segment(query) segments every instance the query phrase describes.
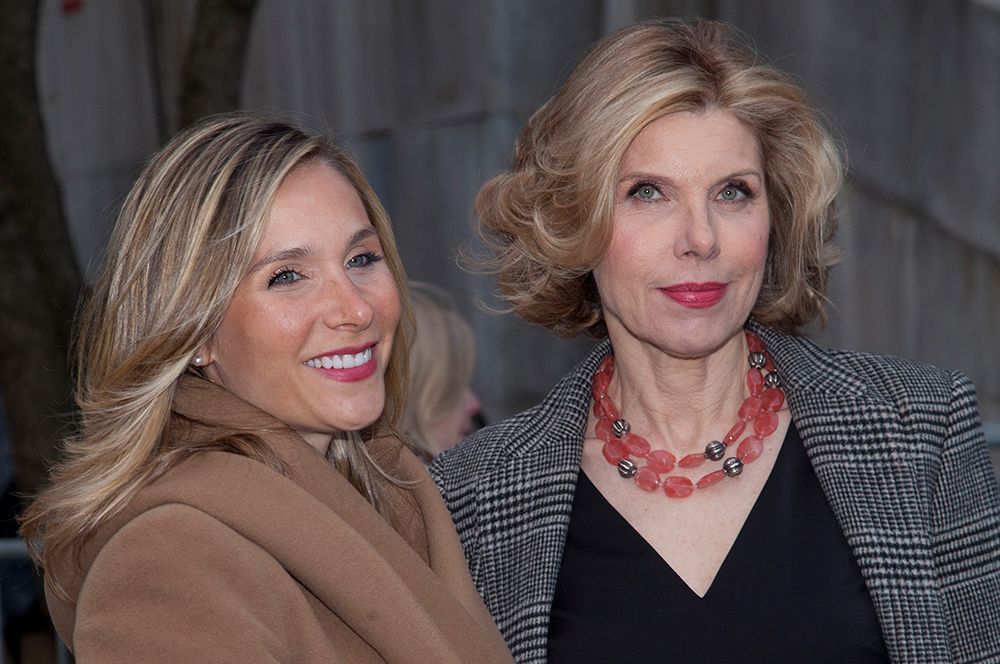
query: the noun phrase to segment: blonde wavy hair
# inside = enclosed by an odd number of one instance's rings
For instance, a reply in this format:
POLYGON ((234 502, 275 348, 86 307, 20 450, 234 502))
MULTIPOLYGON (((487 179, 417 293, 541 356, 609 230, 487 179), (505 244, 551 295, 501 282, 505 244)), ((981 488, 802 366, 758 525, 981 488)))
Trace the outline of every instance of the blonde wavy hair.
POLYGON ((791 332, 823 314, 828 271, 839 255, 832 242, 837 220, 835 198, 844 178, 839 150, 800 87, 788 75, 768 65, 742 37, 723 24, 700 19, 658 19, 625 27, 596 43, 557 92, 532 115, 516 140, 512 167, 484 184, 475 201, 481 235, 494 254, 485 267, 497 275, 500 294, 519 317, 564 336, 605 334, 601 302, 592 273, 608 246, 613 218, 614 194, 619 166, 631 142, 648 123, 667 114, 721 109, 733 114, 753 132, 760 145, 770 208, 771 230, 763 287, 751 314, 760 322, 791 332))
MULTIPOLYGON (((294 168, 317 159, 329 165, 353 184, 376 231, 400 295, 403 313, 386 372, 386 406, 380 418, 364 431, 336 434, 327 453, 332 462, 378 510, 385 506, 375 475, 383 474, 367 453, 364 441, 393 430, 405 402, 409 342, 412 324, 407 282, 385 210, 350 156, 324 136, 312 134, 281 118, 242 111, 208 118, 181 132, 149 160, 124 203, 93 289, 79 312, 75 348, 76 398, 80 413, 77 433, 64 441, 64 460, 52 470, 50 486, 28 507, 20 527, 40 566, 54 573, 54 562, 72 555, 76 561, 88 536, 122 509, 137 491, 190 454, 210 448, 248 456, 284 473, 288 469, 253 431, 220 430, 209 442, 168 442, 167 434, 177 382, 190 368, 191 359, 216 331, 260 241, 277 188, 294 168)), ((49 578, 53 588, 62 593, 59 579, 49 578)))
POLYGON ((410 286, 416 329, 410 352, 410 378, 407 402, 400 428, 427 462, 443 450, 428 436, 431 426, 459 405, 470 382, 475 363, 475 343, 473 334, 469 326, 456 310, 450 297, 445 291, 426 283, 414 281, 410 286))

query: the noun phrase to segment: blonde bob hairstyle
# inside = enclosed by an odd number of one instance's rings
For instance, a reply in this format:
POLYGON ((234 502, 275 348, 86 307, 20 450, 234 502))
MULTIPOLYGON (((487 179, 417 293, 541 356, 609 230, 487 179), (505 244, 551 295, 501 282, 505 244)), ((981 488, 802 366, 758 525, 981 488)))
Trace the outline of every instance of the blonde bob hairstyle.
MULTIPOLYGON (((210 442, 178 443, 167 438, 177 381, 191 369, 192 358, 218 328, 262 236, 277 189, 288 174, 303 163, 322 161, 344 176, 355 187, 378 236, 401 298, 403 314, 386 372, 386 407, 379 420, 364 431, 335 434, 327 457, 377 509, 383 505, 374 474, 381 472, 366 452, 364 441, 393 428, 405 401, 408 347, 412 324, 406 279, 386 213, 351 157, 325 137, 311 134, 280 118, 249 112, 213 116, 181 132, 148 161, 123 205, 92 292, 79 313, 75 344, 76 398, 80 413, 77 434, 65 440, 63 462, 52 471, 51 484, 27 509, 21 530, 43 567, 56 571, 55 561, 78 556, 85 541, 102 524, 117 513, 138 490, 190 454, 206 449, 223 450, 253 458, 281 472, 288 472, 274 452, 252 431, 220 430, 210 442)), ((49 578, 59 592, 59 580, 49 578)))
POLYGON ((471 379, 475 360, 475 344, 473 334, 469 326, 456 310, 450 297, 445 291, 426 283, 413 281, 410 286, 416 329, 410 352, 410 378, 407 403, 400 428, 428 462, 442 450, 429 434, 432 426, 460 406, 471 379))
POLYGON ((836 226, 835 198, 844 177, 839 151, 800 87, 789 76, 762 62, 758 53, 726 25, 701 19, 661 19, 635 24, 611 34, 593 46, 559 90, 531 116, 517 139, 511 168, 485 184, 475 199, 481 234, 493 253, 486 267, 497 275, 500 294, 519 317, 564 336, 605 334, 601 302, 592 274, 610 241, 618 168, 631 142, 647 124, 666 114, 722 109, 734 115, 755 135, 760 147, 769 202, 771 225, 764 283, 751 315, 760 322, 791 332, 822 315, 828 272, 838 255, 831 242, 836 226))

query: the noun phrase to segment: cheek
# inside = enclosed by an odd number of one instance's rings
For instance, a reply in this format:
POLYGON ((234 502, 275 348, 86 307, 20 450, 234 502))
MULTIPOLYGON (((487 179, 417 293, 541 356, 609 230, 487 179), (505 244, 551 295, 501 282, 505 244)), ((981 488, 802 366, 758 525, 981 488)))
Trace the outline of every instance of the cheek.
POLYGON ((220 356, 215 359, 222 361, 229 353, 240 352, 248 345, 248 341, 252 338, 252 331, 247 328, 252 327, 252 312, 241 299, 236 298, 229 306, 219 327, 214 334, 212 343, 215 353, 220 356))
POLYGON ((746 262, 755 268, 763 271, 768 255, 768 239, 765 234, 764 236, 759 236, 747 243, 746 250, 746 262))
POLYGON ((727 250, 735 263, 742 266, 742 270, 746 272, 758 272, 763 273, 768 256, 769 238, 769 225, 768 220, 765 216, 747 227, 736 230, 721 242, 723 249, 727 250))
POLYGON ((394 331, 401 317, 401 304, 395 282, 391 277, 381 281, 373 292, 372 297, 372 305, 376 310, 384 328, 388 331, 394 331))
POLYGON ((630 235, 622 231, 620 225, 616 223, 613 229, 611 238, 604 256, 593 272, 599 290, 603 292, 620 280, 622 275, 626 275, 628 271, 625 267, 636 264, 641 245, 630 235))
POLYGON ((285 301, 279 306, 258 309, 255 319, 249 323, 248 328, 253 330, 256 336, 262 337, 261 342, 271 339, 286 338, 295 333, 309 328, 313 320, 319 317, 316 305, 305 302, 297 303, 290 301, 285 301))
POLYGON ((287 346, 287 340, 295 337, 305 324, 306 316, 302 306, 295 307, 291 302, 285 307, 275 306, 275 302, 267 306, 258 301, 240 298, 232 302, 214 339, 214 344, 222 361, 238 359, 241 364, 248 358, 255 358, 253 365, 261 366, 266 363, 267 359, 274 356, 272 350, 280 339, 287 346))
POLYGON ((615 221, 607 252, 603 262, 609 263, 616 268, 621 266, 630 264, 642 255, 646 242, 643 241, 648 239, 639 230, 641 224, 635 223, 631 224, 615 221))
POLYGON ((753 262, 757 265, 760 272, 764 273, 769 254, 769 238, 768 231, 766 228, 762 233, 757 236, 756 240, 751 246, 754 253, 753 258, 753 262))
POLYGON ((279 340, 288 340, 307 325, 307 308, 302 305, 296 307, 291 303, 284 307, 252 307, 236 324, 229 327, 231 337, 246 347, 251 355, 262 355, 261 351, 279 340))

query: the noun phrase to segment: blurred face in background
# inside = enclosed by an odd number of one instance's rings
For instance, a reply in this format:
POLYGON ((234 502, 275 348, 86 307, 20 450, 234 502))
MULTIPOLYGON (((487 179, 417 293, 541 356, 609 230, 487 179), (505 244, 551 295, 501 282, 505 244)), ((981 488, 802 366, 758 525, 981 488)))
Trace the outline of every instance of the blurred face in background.
POLYGON ((478 398, 471 388, 467 386, 462 393, 461 399, 453 408, 437 419, 429 424, 427 432, 430 442, 436 446, 439 451, 444 451, 454 445, 478 427, 476 417, 480 412, 481 404, 478 398))

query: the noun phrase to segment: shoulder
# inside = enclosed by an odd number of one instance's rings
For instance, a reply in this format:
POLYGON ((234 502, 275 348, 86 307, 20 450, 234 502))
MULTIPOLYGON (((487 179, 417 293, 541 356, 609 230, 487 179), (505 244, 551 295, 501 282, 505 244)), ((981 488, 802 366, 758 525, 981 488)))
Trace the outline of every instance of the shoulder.
POLYGON ((91 563, 79 593, 71 642, 78 657, 104 661, 193 661, 199 658, 237 662, 240 642, 257 652, 279 653, 288 641, 282 621, 267 620, 266 615, 287 615, 301 604, 280 565, 269 553, 226 524, 195 507, 179 503, 163 503, 134 515, 105 542, 91 563))
MULTIPOLYGON (((150 507, 134 515, 114 531, 97 553, 91 565, 91 570, 81 590, 81 598, 94 590, 95 578, 105 571, 111 571, 115 577, 118 571, 138 561, 151 572, 162 574, 168 569, 187 577, 202 576, 217 579, 232 577, 234 569, 265 569, 269 563, 276 564, 258 545, 216 516, 209 514, 195 506, 179 502, 164 502, 150 507)), ((238 578, 246 580, 241 572, 238 578)))
POLYGON ((84 550, 83 568, 93 567, 116 551, 127 557, 133 551, 148 551, 157 555, 173 547, 198 545, 199 539, 216 538, 216 547, 254 546, 268 526, 306 500, 305 493, 293 480, 260 462, 241 455, 218 451, 196 453, 176 465, 132 496, 122 510, 102 525, 84 550), (270 512, 261 508, 274 502, 279 495, 283 502, 273 505, 270 512), (121 546, 126 540, 130 546, 121 546))
POLYGON ((308 534, 319 510, 307 492, 292 479, 255 460, 225 452, 203 452, 186 459, 134 495, 122 511, 107 521, 87 545, 75 579, 67 589, 75 602, 62 607, 61 634, 80 656, 91 661, 274 661, 287 659, 290 643, 310 629, 308 620, 296 628, 294 615, 305 619, 312 613, 297 583, 285 570, 302 560, 302 536, 308 534), (185 640, 176 640, 175 634, 186 634, 185 640))
POLYGON ((868 388, 877 394, 893 401, 923 400, 930 399, 947 401, 956 383, 968 383, 968 379, 958 372, 947 370, 936 366, 902 357, 845 350, 827 350, 831 362, 858 376, 867 384, 868 388))
POLYGON ((762 338, 775 359, 779 372, 790 391, 802 390, 807 392, 849 396, 897 405, 925 402, 947 404, 956 393, 972 390, 971 383, 963 374, 921 362, 896 356, 822 347, 809 338, 786 334, 752 323, 750 327, 762 338))
MULTIPOLYGON (((236 516, 250 505, 260 502, 259 497, 287 485, 291 485, 290 480, 259 462, 239 455, 223 452, 203 452, 188 458, 136 493, 120 513, 106 522, 97 532, 85 553, 84 562, 91 569, 108 567, 108 561, 120 556, 127 558, 137 556, 163 557, 165 552, 183 548, 209 556, 219 549, 226 549, 236 562, 241 558, 233 552, 238 547, 252 548, 256 547, 245 534, 247 519, 236 516)), ((178 557, 176 564, 186 564, 192 557, 178 557)), ((267 514, 257 514, 256 519, 267 522, 267 514)))

